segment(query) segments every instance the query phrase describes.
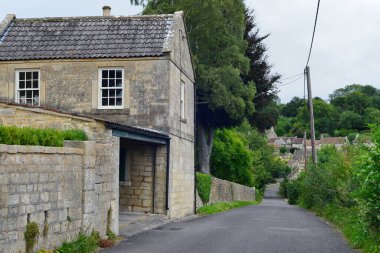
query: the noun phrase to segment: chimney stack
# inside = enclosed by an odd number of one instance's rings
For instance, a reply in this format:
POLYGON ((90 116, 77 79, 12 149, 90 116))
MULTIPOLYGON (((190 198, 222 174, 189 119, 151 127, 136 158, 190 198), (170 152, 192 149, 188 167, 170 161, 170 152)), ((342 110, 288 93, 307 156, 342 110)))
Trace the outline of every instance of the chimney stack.
POLYGON ((109 6, 105 6, 101 9, 103 9, 103 16, 106 17, 110 16, 111 12, 111 7, 109 6))

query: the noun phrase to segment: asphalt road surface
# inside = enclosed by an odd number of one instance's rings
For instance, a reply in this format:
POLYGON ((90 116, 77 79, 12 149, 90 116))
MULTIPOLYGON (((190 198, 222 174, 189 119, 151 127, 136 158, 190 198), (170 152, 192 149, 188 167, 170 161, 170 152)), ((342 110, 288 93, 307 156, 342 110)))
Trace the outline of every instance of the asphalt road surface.
POLYGON ((132 253, 188 253, 192 252, 207 253, 219 252, 224 253, 286 252, 296 253, 300 252, 315 253, 333 252, 337 253, 356 252, 349 248, 343 237, 325 222, 311 213, 295 206, 288 205, 284 200, 277 197, 277 188, 269 188, 261 205, 236 209, 228 212, 212 215, 181 222, 174 222, 152 230, 127 238, 114 248, 101 251, 101 253, 117 253, 121 252, 132 253))

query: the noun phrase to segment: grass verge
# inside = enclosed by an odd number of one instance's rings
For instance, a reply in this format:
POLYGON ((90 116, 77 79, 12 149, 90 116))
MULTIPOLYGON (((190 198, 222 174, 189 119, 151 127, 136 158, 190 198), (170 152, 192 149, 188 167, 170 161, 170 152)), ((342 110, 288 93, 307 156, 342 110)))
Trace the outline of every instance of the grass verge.
POLYGON ((208 205, 203 206, 197 210, 197 214, 204 215, 214 214, 217 213, 227 211, 233 209, 242 207, 246 206, 255 205, 259 202, 255 201, 234 201, 232 202, 219 202, 214 204, 208 205))
POLYGON ((362 250, 360 252, 376 253, 380 253, 380 232, 372 231, 368 231, 366 224, 364 224, 358 219, 358 215, 359 211, 354 208, 345 208, 334 205, 329 205, 324 208, 318 210, 312 209, 313 212, 330 222, 340 230, 347 240, 351 247, 362 250))

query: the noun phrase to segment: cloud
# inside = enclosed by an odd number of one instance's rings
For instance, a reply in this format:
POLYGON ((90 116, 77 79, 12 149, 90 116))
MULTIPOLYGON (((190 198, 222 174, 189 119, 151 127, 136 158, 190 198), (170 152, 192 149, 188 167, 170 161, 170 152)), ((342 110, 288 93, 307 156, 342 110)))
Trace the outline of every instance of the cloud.
MULTIPOLYGON (((380 14, 380 1, 364 0, 360 1, 354 0, 330 0, 321 2, 319 20, 310 64, 313 89, 313 95, 326 99, 334 90, 352 83, 370 84, 380 89, 380 51, 377 47, 380 43, 380 14)), ((311 38, 317 1, 293 0, 282 1, 278 0, 246 0, 247 4, 256 11, 257 21, 262 33, 270 32, 271 36, 267 40, 270 61, 275 64, 275 71, 282 74, 284 78, 302 72, 306 61, 311 38)), ((292 85, 281 87, 280 97, 283 102, 290 100, 293 96, 303 95, 303 81, 302 79, 292 85)))

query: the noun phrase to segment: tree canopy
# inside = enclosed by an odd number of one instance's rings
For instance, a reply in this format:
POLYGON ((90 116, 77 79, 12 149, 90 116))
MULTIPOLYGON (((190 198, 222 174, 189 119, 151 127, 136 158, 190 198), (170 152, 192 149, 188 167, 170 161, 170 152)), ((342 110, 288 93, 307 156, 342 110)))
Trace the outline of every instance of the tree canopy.
MULTIPOLYGON (((378 101, 380 101, 380 90, 370 85, 363 85, 356 84, 350 85, 343 88, 335 90, 330 96, 330 103, 318 98, 314 98, 315 127, 317 137, 321 134, 328 134, 332 136, 345 136, 369 130, 369 124, 380 124, 380 109, 378 101)), ((309 133, 309 115, 303 99, 296 97, 283 106, 282 104, 281 116, 277 122, 276 131, 282 135, 298 135, 300 138, 305 130, 309 133)))

